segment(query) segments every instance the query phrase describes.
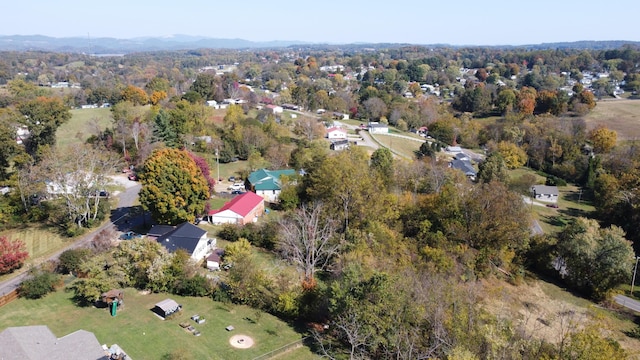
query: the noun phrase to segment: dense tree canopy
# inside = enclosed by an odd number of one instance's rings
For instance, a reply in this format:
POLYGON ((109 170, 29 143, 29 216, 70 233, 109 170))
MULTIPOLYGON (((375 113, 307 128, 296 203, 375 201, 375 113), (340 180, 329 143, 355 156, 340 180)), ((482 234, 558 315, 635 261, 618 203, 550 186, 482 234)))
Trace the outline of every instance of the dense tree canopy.
POLYGON ((161 149, 155 151, 145 162, 140 175, 140 179, 143 186, 140 192, 140 201, 145 210, 150 211, 155 220, 163 224, 175 225, 186 221, 193 222, 197 216, 202 215, 205 208, 205 203, 209 196, 209 186, 199 167, 186 151, 175 149, 161 149))

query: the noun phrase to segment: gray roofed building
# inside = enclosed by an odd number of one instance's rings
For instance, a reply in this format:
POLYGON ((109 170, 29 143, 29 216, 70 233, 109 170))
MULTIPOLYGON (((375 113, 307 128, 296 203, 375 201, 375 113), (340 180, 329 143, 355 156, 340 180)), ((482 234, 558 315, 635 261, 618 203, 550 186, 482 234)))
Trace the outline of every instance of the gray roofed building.
POLYGON ((449 167, 455 169, 459 170, 465 173, 465 175, 471 179, 471 180, 475 180, 476 176, 477 176, 477 172, 471 163, 467 160, 453 160, 449 163, 449 167))
POLYGON ((147 236, 158 238, 159 237, 166 234, 171 231, 175 229, 175 227, 174 226, 166 225, 153 225, 149 231, 147 232, 147 236))
POLYGON ((537 185, 533 185, 531 190, 535 199, 541 201, 546 202, 550 202, 554 203, 558 201, 559 193, 558 186, 537 185))
POLYGON ((157 313, 163 317, 166 317, 176 312, 181 310, 182 306, 175 301, 171 299, 166 299, 155 304, 153 311, 157 313))
POLYGON ((208 232, 188 222, 186 222, 177 226, 172 230, 158 237, 157 241, 163 245, 168 251, 172 253, 180 249, 187 251, 191 256, 191 258, 197 261, 203 258, 209 248, 207 233, 208 232))
POLYGON ((83 330, 76 331, 61 338, 57 338, 46 325, 37 325, 36 326, 10 327, 0 333, 0 358, 4 360, 38 360, 42 359, 55 360, 106 360, 108 359, 102 347, 93 333, 83 330))

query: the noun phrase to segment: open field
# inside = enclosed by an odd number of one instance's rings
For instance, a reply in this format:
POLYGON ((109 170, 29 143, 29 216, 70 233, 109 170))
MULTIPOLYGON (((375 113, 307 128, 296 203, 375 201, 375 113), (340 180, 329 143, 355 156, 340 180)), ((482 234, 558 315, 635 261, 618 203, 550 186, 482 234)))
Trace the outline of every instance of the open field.
POLYGON ((618 140, 635 140, 640 139, 640 100, 615 100, 611 100, 601 101, 597 102, 597 106, 585 118, 587 125, 587 129, 592 129, 598 126, 603 125, 610 129, 615 130, 618 135, 618 140))
POLYGON ((371 136, 378 142, 384 146, 390 149, 404 157, 409 159, 413 159, 416 157, 415 153, 420 147, 422 143, 421 141, 414 141, 406 139, 388 135, 380 134, 376 134, 371 136))
POLYGON ((106 108, 98 108, 96 109, 79 109, 71 110, 72 117, 69 121, 58 128, 56 135, 57 141, 57 145, 62 147, 69 146, 75 143, 80 143, 85 141, 92 135, 96 133, 95 128, 96 124, 102 131, 112 124, 112 119, 110 109, 106 108))
MULTIPOLYGON (((99 342, 109 345, 117 343, 134 359, 160 359, 165 354, 179 350, 185 359, 251 359, 302 338, 302 334, 296 332, 292 327, 269 314, 247 307, 215 302, 207 298, 196 298, 162 294, 153 294, 144 295, 134 289, 125 289, 124 308, 118 311, 117 317, 111 317, 106 309, 100 309, 93 307, 76 307, 72 301, 72 293, 60 290, 40 300, 31 300, 19 299, 0 308, 0 331, 9 326, 47 325, 57 337, 63 336, 80 329, 94 332, 99 342), (151 311, 155 303, 170 297, 183 306, 183 310, 167 320, 162 320, 151 311), (229 337, 238 334, 244 334, 252 337, 255 342, 254 346, 248 349, 236 349, 230 346, 229 337), (197 337, 187 332, 178 325, 183 322, 188 322, 201 332, 201 336, 197 337), (203 324, 197 324, 189 318, 196 313, 207 321, 203 324), (236 329, 230 332, 224 329, 230 324, 236 329)), ((289 356, 296 355, 295 359, 318 359, 306 347, 292 352, 289 356)))

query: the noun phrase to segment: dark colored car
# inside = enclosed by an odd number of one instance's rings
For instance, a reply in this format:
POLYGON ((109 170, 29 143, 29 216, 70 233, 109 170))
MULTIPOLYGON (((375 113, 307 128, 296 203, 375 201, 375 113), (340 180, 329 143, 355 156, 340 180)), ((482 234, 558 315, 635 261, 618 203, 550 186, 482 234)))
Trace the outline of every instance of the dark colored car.
POLYGON ((120 237, 121 240, 131 240, 137 238, 142 238, 142 235, 136 233, 132 231, 130 231, 123 233, 120 237))
POLYGON ((235 195, 239 194, 243 194, 245 192, 241 190, 234 190, 230 193, 233 194, 237 194, 235 195))
POLYGON ((128 175, 128 179, 131 181, 138 181, 138 178, 136 174, 135 173, 131 173, 128 175))
POLYGON ((552 208, 558 208, 558 205, 556 204, 548 204, 545 206, 552 208))
POLYGON ((228 179, 229 182, 235 182, 236 179, 235 176, 230 176, 228 179))

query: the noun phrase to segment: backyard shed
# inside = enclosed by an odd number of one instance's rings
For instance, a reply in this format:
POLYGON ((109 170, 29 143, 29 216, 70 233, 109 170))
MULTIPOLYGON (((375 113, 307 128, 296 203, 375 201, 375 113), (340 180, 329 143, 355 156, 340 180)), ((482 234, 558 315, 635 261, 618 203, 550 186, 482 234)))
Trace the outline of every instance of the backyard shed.
POLYGON ((156 313, 164 318, 172 314, 181 310, 182 306, 173 300, 171 299, 166 299, 156 304, 152 310, 156 313))

